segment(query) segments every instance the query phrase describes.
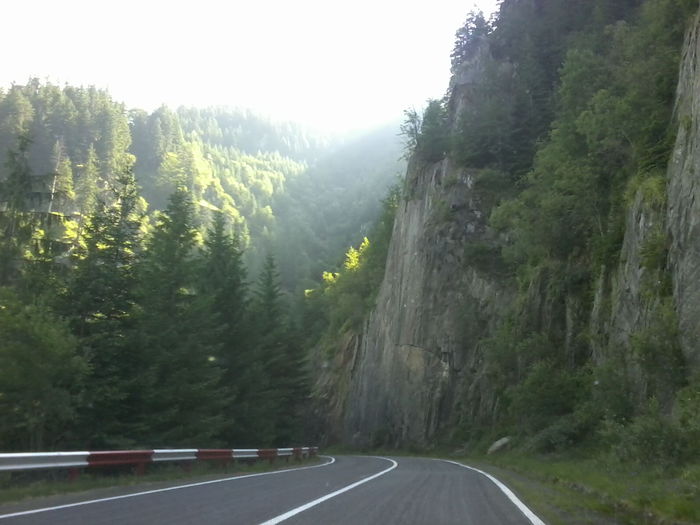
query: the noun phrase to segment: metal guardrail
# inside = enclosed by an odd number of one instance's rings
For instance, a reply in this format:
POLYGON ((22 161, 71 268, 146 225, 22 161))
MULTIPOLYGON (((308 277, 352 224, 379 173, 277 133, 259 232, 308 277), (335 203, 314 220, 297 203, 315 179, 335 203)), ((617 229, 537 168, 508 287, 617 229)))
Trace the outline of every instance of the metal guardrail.
POLYGON ((198 449, 157 449, 153 451, 152 462, 175 461, 185 461, 196 460, 198 449))
POLYGON ((317 455, 319 447, 300 447, 296 448, 268 449, 165 449, 143 450, 101 451, 51 452, 27 453, 0 453, 0 471, 17 471, 43 469, 72 468, 130 465, 137 467, 137 471, 141 471, 148 463, 171 461, 234 461, 238 459, 248 460, 267 460, 271 462, 278 458, 291 458, 302 459, 317 455))
POLYGON ((88 466, 88 457, 91 452, 43 452, 39 453, 12 453, 0 454, 0 471, 10 471, 36 469, 43 469, 73 467, 84 467, 88 466))

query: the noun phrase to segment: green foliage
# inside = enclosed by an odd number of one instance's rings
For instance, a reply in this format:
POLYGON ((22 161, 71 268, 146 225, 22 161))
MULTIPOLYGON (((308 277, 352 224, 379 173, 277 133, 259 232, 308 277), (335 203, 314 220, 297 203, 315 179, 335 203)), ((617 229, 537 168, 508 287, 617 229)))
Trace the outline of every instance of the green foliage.
POLYGON ((603 418, 630 436, 631 457, 640 457, 645 446, 642 436, 648 431, 662 442, 658 453, 670 461, 682 456, 676 430, 668 430, 668 418, 677 392, 685 385, 685 365, 678 341, 677 322, 671 301, 666 259, 669 243, 662 222, 647 235, 640 251, 645 301, 649 303, 651 322, 632 336, 628 348, 605 348, 606 341, 596 341, 606 352, 593 362, 587 322, 591 315, 593 279, 616 264, 621 250, 628 208, 640 198, 650 211, 662 214, 666 203, 665 169, 673 141, 672 108, 683 34, 690 16, 698 7, 665 0, 648 0, 644 2, 546 3, 536 11, 531 3, 504 2, 498 22, 486 39, 490 52, 480 58, 481 79, 470 87, 470 103, 453 138, 452 157, 467 167, 482 168, 475 185, 494 207, 489 222, 507 243, 500 249, 483 242, 466 247, 466 258, 484 273, 498 267, 499 259, 519 277, 519 297, 509 318, 492 337, 482 341, 489 380, 499 395, 499 423, 507 428, 517 424, 532 449, 552 452, 590 438, 603 418), (649 398, 657 399, 661 409, 639 415, 638 403, 649 398))
POLYGON ((136 280, 135 269, 137 253, 141 245, 140 230, 143 212, 139 208, 139 199, 133 175, 129 170, 116 177, 110 202, 98 201, 86 222, 84 235, 85 247, 80 249, 62 301, 63 314, 70 319, 73 332, 78 337, 80 353, 90 362, 91 372, 86 379, 86 397, 91 402, 81 410, 80 426, 85 442, 94 448, 133 446, 134 433, 133 415, 140 407, 139 375, 141 362, 134 342, 133 321, 136 299, 136 280))
POLYGON ((351 328, 356 328, 363 320, 366 313, 371 306, 368 302, 372 293, 371 286, 379 283, 370 283, 365 265, 368 251, 372 245, 366 237, 357 249, 351 246, 346 253, 342 271, 334 274, 325 271, 324 278, 325 292, 333 306, 329 318, 330 330, 336 334, 351 328))
POLYGON ((319 328, 327 323, 326 338, 330 341, 327 348, 332 348, 333 343, 341 333, 353 329, 357 329, 374 304, 384 273, 396 208, 400 201, 398 186, 394 187, 383 201, 383 211, 379 221, 375 224, 370 238, 365 237, 357 249, 351 246, 346 253, 343 269, 339 272, 323 272, 324 284, 322 289, 307 294, 307 301, 317 305, 310 307, 315 311, 320 310, 320 304, 326 305, 324 315, 326 323, 318 324, 319 328))
POLYGON ((488 213, 505 198, 511 198, 515 196, 517 189, 514 183, 513 177, 509 172, 492 169, 485 169, 479 171, 474 178, 474 184, 473 188, 480 198, 482 205, 487 213, 488 213))
POLYGON ((420 158, 429 162, 434 162, 442 159, 445 155, 448 147, 447 116, 446 106, 444 101, 436 100, 430 100, 425 110, 422 118, 420 135, 417 142, 416 151, 420 158))
MULTIPOLYGON (((537 264, 545 258, 564 259, 582 256, 588 250, 597 255, 594 264, 610 263, 619 247, 626 188, 630 179, 636 176, 638 181, 632 186, 645 188, 644 194, 654 203, 662 202, 663 183, 658 177, 658 170, 664 169, 673 136, 669 131, 670 114, 678 65, 679 50, 687 17, 675 4, 660 0, 647 1, 635 23, 618 23, 603 30, 593 29, 566 53, 558 91, 559 103, 548 140, 538 148, 533 168, 525 180, 526 186, 514 201, 501 204, 495 211, 493 221, 498 228, 509 230, 513 245, 509 249, 512 259, 537 264), (655 50, 651 57, 645 50, 651 47, 655 50)), ((487 146, 478 146, 475 151, 485 151, 487 146)), ((508 92, 503 86, 497 93, 508 92)))
POLYGON ((414 154, 416 158, 424 162, 436 162, 445 157, 449 144, 449 135, 447 125, 447 113, 445 101, 433 99, 429 101, 421 117, 414 109, 404 111, 405 120, 400 129, 405 141, 404 147, 407 155, 414 154))
POLYGON ((686 437, 689 447, 689 455, 694 458, 700 458, 700 379, 697 377, 684 388, 678 391, 676 400, 677 406, 678 424, 682 432, 686 437))
POLYGON ((621 423, 631 418, 634 413, 636 401, 633 384, 628 363, 619 356, 610 356, 607 361, 593 368, 595 378, 592 389, 592 401, 600 410, 602 416, 607 420, 621 423))
POLYGON ((547 361, 539 361, 530 370, 522 383, 515 387, 512 394, 512 410, 521 428, 527 433, 531 433, 549 426, 567 414, 572 414, 580 398, 585 395, 586 389, 580 373, 568 371, 547 361))
POLYGON ((300 432, 301 413, 307 394, 306 379, 303 368, 303 352, 294 328, 287 313, 286 300, 281 290, 275 261, 272 256, 268 256, 255 288, 252 309, 252 316, 256 339, 254 347, 255 357, 260 366, 259 375, 251 381, 244 400, 251 409, 243 424, 249 439, 254 439, 256 435, 258 440, 280 446, 299 438, 300 432))
MULTIPOLYGON (((308 390, 304 349, 295 323, 302 315, 292 311, 281 286, 291 289, 328 260, 365 223, 370 223, 379 212, 377 196, 395 173, 398 151, 394 129, 385 129, 330 152, 328 141, 292 124, 271 123, 248 112, 225 109, 130 111, 99 90, 56 86, 32 80, 25 86, 14 86, 0 96, 0 284, 13 286, 21 304, 36 305, 37 323, 19 323, 6 342, 36 339, 37 325, 45 321, 47 337, 67 337, 55 350, 65 356, 73 352, 85 369, 75 371, 75 388, 54 387, 56 414, 22 409, 29 416, 4 418, 0 446, 14 448, 53 446, 84 448, 125 448, 137 446, 244 446, 287 445, 300 438, 301 413, 308 390), (251 295, 247 282, 248 267, 256 273, 268 249, 283 254, 284 283, 275 269, 263 268, 260 287, 251 295)), ((55 365, 56 380, 42 372, 36 374, 50 391, 64 369, 55 365)), ((0 380, 0 392, 9 400, 16 385, 4 376, 0 380)), ((35 355, 19 361, 28 368, 15 371, 19 379, 29 375, 35 355)), ((36 354, 40 359, 48 343, 42 342, 36 354)))
POLYGON ((422 118, 414 108, 404 110, 404 122, 401 124, 400 129, 401 134, 404 138, 405 155, 408 157, 415 151, 420 137, 422 118))
POLYGON ((657 210, 662 210, 666 204, 666 186, 665 173, 662 172, 654 175, 646 173, 637 175, 631 178, 627 186, 625 197, 625 202, 628 207, 632 206, 638 193, 641 194, 642 201, 651 208, 657 210))
POLYGON ((610 448, 612 458, 624 461, 638 463, 644 465, 659 465, 670 467, 688 459, 688 445, 687 437, 678 425, 662 414, 658 402, 652 398, 641 414, 634 418, 627 424, 616 423, 608 421, 600 432, 605 442, 610 448))
POLYGON ((196 294, 195 253, 197 235, 193 221, 193 205, 186 190, 180 187, 171 197, 167 208, 159 217, 147 244, 148 249, 140 265, 138 298, 140 306, 138 333, 139 349, 144 368, 141 373, 145 380, 143 406, 139 418, 144 431, 143 439, 150 441, 156 438, 172 445, 184 446, 192 441, 214 445, 223 424, 221 409, 225 396, 220 387, 221 370, 216 362, 218 326, 209 311, 210 298, 196 294))
MULTIPOLYGON (((524 2, 503 2, 498 20, 491 25, 472 16, 458 34, 458 41, 453 54, 453 71, 459 72, 457 65, 466 59, 473 59, 476 50, 481 49, 476 66, 480 73, 468 83, 468 100, 452 142, 452 155, 459 163, 472 168, 494 168, 510 172, 516 178, 523 176, 530 168, 538 143, 548 134, 556 107, 554 94, 559 81, 560 68, 570 39, 590 22, 595 7, 593 2, 580 2, 576 3, 557 1, 544 3, 524 2), (468 45, 462 45, 460 40, 465 40, 468 45)), ((587 77, 585 84, 595 80, 587 77)))
POLYGON ((33 221, 27 210, 27 202, 32 190, 31 172, 27 162, 27 151, 30 143, 28 138, 24 135, 19 135, 17 149, 9 152, 6 164, 7 173, 0 181, 0 195, 2 200, 3 208, 0 218, 0 224, 2 235, 0 242, 0 284, 9 285, 16 278, 20 268, 20 263, 33 235, 33 221))
POLYGON ((573 411, 565 414, 555 419, 547 426, 537 432, 525 442, 524 449, 540 453, 550 453, 566 451, 571 449, 595 435, 595 431, 600 423, 599 411, 589 404, 584 404, 573 411))
POLYGON ((469 465, 482 460, 487 471, 492 464, 502 468, 493 473, 500 476, 510 487, 520 493, 541 517, 552 523, 590 522, 597 523, 614 522, 636 524, 659 522, 696 523, 700 518, 700 509, 697 504, 698 484, 700 480, 700 465, 692 463, 681 468, 662 469, 655 465, 624 464, 609 457, 597 458, 586 457, 587 450, 579 448, 568 452, 546 455, 521 452, 516 450, 481 457, 470 454, 469 465))
POLYGON ((457 131, 451 138, 450 151, 452 156, 459 164, 472 168, 491 168, 504 171, 512 169, 512 151, 516 146, 512 143, 517 140, 513 136, 518 128, 515 119, 515 87, 513 83, 513 74, 508 66, 484 57, 483 76, 472 88, 470 95, 475 103, 468 104, 461 113, 457 125, 457 131))
POLYGON ((44 306, 22 303, 12 291, 4 288, 0 290, 0 441, 4 450, 48 450, 68 439, 71 426, 77 422, 83 385, 89 370, 88 362, 76 352, 77 341, 70 333, 66 324, 44 306))
POLYGON ((465 245, 465 261, 468 266, 473 267, 484 274, 499 277, 506 276, 511 270, 502 257, 501 246, 495 243, 479 242, 473 242, 465 245))
POLYGON ((455 219, 455 211, 447 200, 441 199, 435 199, 431 210, 430 223, 433 228, 438 229, 443 226, 453 223, 455 219))
POLYGON ((666 233, 657 227, 656 229, 652 230, 640 249, 641 264, 644 269, 648 271, 656 271, 665 269, 668 255, 668 248, 669 242, 666 233))
POLYGON ((661 302, 655 311, 655 316, 649 326, 632 335, 631 347, 645 377, 646 389, 647 396, 657 398, 664 408, 668 409, 673 401, 675 394, 686 382, 686 366, 679 340, 677 316, 674 309, 672 300, 668 298, 661 302))
POLYGON ((217 213, 207 233, 199 264, 197 288, 199 293, 208 298, 212 325, 216 326, 216 338, 219 345, 215 356, 217 364, 222 368, 220 387, 223 398, 221 410, 224 416, 222 435, 226 442, 235 443, 247 438, 241 430, 242 423, 241 412, 247 411, 250 400, 246 398, 249 380, 254 382, 261 381, 257 375, 259 367, 251 347, 254 340, 250 325, 250 319, 247 274, 243 261, 243 254, 238 233, 230 234, 229 227, 223 214, 217 213))
POLYGON ((451 56, 452 71, 454 72, 461 64, 472 58, 485 38, 492 30, 491 24, 485 20, 482 12, 471 12, 467 17, 464 25, 457 30, 455 38, 455 42, 451 56))
MULTIPOLYGON (((399 148, 394 125, 341 145, 292 123, 275 123, 247 111, 219 108, 179 108, 176 113, 163 106, 150 114, 140 110, 127 111, 102 90, 55 86, 32 79, 24 86, 14 85, 0 101, 0 184, 11 182, 5 160, 23 162, 33 187, 22 190, 22 212, 49 213, 64 222, 64 228, 44 228, 45 235, 34 240, 42 244, 57 243, 52 249, 62 251, 64 256, 80 244, 86 217, 91 213, 97 199, 110 200, 107 189, 121 171, 132 165, 142 195, 147 200, 152 216, 167 205, 167 198, 179 185, 187 188, 195 205, 195 225, 202 234, 214 214, 222 213, 236 226, 249 268, 258 272, 269 249, 278 255, 283 282, 287 289, 300 288, 299 281, 311 278, 336 259, 338 251, 355 237, 359 225, 373 223, 381 208, 376 195, 383 193, 398 171, 399 148), (18 146, 20 136, 27 140, 21 152, 18 146)), ((0 261, 0 270, 15 272, 23 255, 18 247, 14 256, 3 250, 12 263, 0 261)), ((0 197, 17 194, 4 187, 0 197)))

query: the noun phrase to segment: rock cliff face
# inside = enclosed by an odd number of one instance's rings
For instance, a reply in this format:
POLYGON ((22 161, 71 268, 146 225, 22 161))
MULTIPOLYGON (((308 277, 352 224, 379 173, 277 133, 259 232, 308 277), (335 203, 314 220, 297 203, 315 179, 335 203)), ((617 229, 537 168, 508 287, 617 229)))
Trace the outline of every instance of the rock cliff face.
MULTIPOLYGON (((494 327, 512 296, 507 287, 470 267, 465 259, 465 245, 492 237, 486 226, 487 211, 479 192, 474 190, 474 173, 455 166, 447 159, 431 164, 422 164, 414 160, 409 165, 406 178, 406 197, 397 211, 384 277, 375 308, 365 323, 362 334, 346 339, 329 370, 320 379, 318 391, 326 407, 328 438, 360 446, 409 443, 426 444, 434 434, 454 422, 465 382, 480 373, 478 341, 494 327)), ((453 123, 461 107, 469 103, 470 84, 474 76, 467 70, 453 83, 451 105, 453 123)), ((489 402, 477 388, 470 395, 469 405, 476 411, 489 402)), ((479 57, 475 57, 469 68, 479 68, 479 57)))
POLYGON ((700 366, 700 63, 700 18, 698 18, 688 36, 684 50, 679 82, 676 110, 676 119, 678 123, 678 133, 668 172, 668 198, 667 219, 671 242, 669 261, 673 278, 673 293, 679 318, 679 326, 683 351, 690 366, 696 369, 700 366))
POLYGON ((394 442, 425 443, 444 423, 450 420, 462 380, 479 366, 473 344, 489 329, 489 321, 498 317, 498 304, 508 299, 504 291, 466 266, 463 253, 465 243, 482 238, 486 233, 481 205, 477 196, 470 191, 473 181, 469 173, 455 168, 446 160, 431 166, 411 166, 409 183, 415 196, 404 202, 397 216, 385 276, 375 309, 367 322, 362 343, 356 347, 343 422, 342 438, 355 444, 394 442))
MULTIPOLYGON (((667 352, 661 359, 666 367, 680 366, 691 375, 700 368, 700 187, 700 131, 697 124, 700 114, 700 74, 698 60, 700 56, 700 18, 696 18, 687 36, 682 56, 673 126, 677 128, 677 136, 665 180, 665 199, 647 195, 644 187, 638 190, 627 212, 625 233, 618 268, 603 269, 598 280, 591 320, 592 346, 596 361, 602 362, 620 357, 628 366, 634 389, 641 401, 648 393, 643 368, 635 361, 634 338, 646 333, 678 334, 678 348, 671 344, 664 345, 656 344, 658 353, 667 352), (659 268, 649 267, 649 252, 656 250, 663 259, 659 268), (663 326, 666 305, 674 313, 673 326, 663 326), (668 282, 671 289, 665 290, 668 282)), ((653 392, 668 412, 673 408, 672 384, 653 392)))
MULTIPOLYGON (((433 164, 409 163, 406 179, 406 197, 397 212, 385 274, 376 305, 360 332, 347 337, 316 385, 326 419, 326 439, 361 446, 429 444, 434 437, 449 432, 457 422, 488 418, 498 411, 498 396, 489 385, 483 358, 483 340, 493 335, 518 295, 514 282, 475 264, 465 250, 466 246, 491 242, 495 237, 488 227, 489 204, 476 185, 478 173, 455 166, 448 158, 433 164)), ((600 363, 620 355, 629 364, 633 336, 647 329, 659 315, 662 301, 662 275, 671 276, 673 306, 678 317, 684 361, 696 370, 700 367, 700 178, 700 20, 688 36, 683 56, 676 111, 677 140, 669 168, 666 203, 648 199, 641 189, 627 210, 625 235, 617 267, 600 269, 589 305, 574 297, 548 298, 546 274, 532 279, 523 309, 540 331, 556 331, 566 353, 580 352, 581 340, 574 341, 574 333, 588 333, 584 352, 600 363), (654 270, 645 263, 645 250, 660 237, 669 240, 663 251, 663 268, 654 270)), ((449 122, 453 127, 471 100, 471 87, 482 66, 483 53, 479 53, 452 78, 449 122)), ((642 399, 644 380, 638 366, 630 364, 630 375, 642 399)))

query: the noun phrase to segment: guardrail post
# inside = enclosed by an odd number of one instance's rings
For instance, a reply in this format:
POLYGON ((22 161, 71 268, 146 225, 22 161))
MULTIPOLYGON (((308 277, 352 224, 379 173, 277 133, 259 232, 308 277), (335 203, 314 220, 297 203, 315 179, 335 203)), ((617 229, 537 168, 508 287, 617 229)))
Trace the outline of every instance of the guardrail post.
POLYGON ((72 482, 78 480, 80 477, 81 473, 81 469, 77 468, 69 468, 68 471, 68 480, 72 482))

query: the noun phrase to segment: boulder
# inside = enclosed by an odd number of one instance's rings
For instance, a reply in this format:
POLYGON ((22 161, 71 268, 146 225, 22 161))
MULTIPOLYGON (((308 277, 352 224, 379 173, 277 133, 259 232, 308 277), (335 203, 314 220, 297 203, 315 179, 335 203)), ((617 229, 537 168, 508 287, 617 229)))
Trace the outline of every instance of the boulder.
POLYGON ((502 450, 508 447, 511 441, 511 437, 503 437, 492 444, 488 449, 487 454, 492 454, 502 450))

